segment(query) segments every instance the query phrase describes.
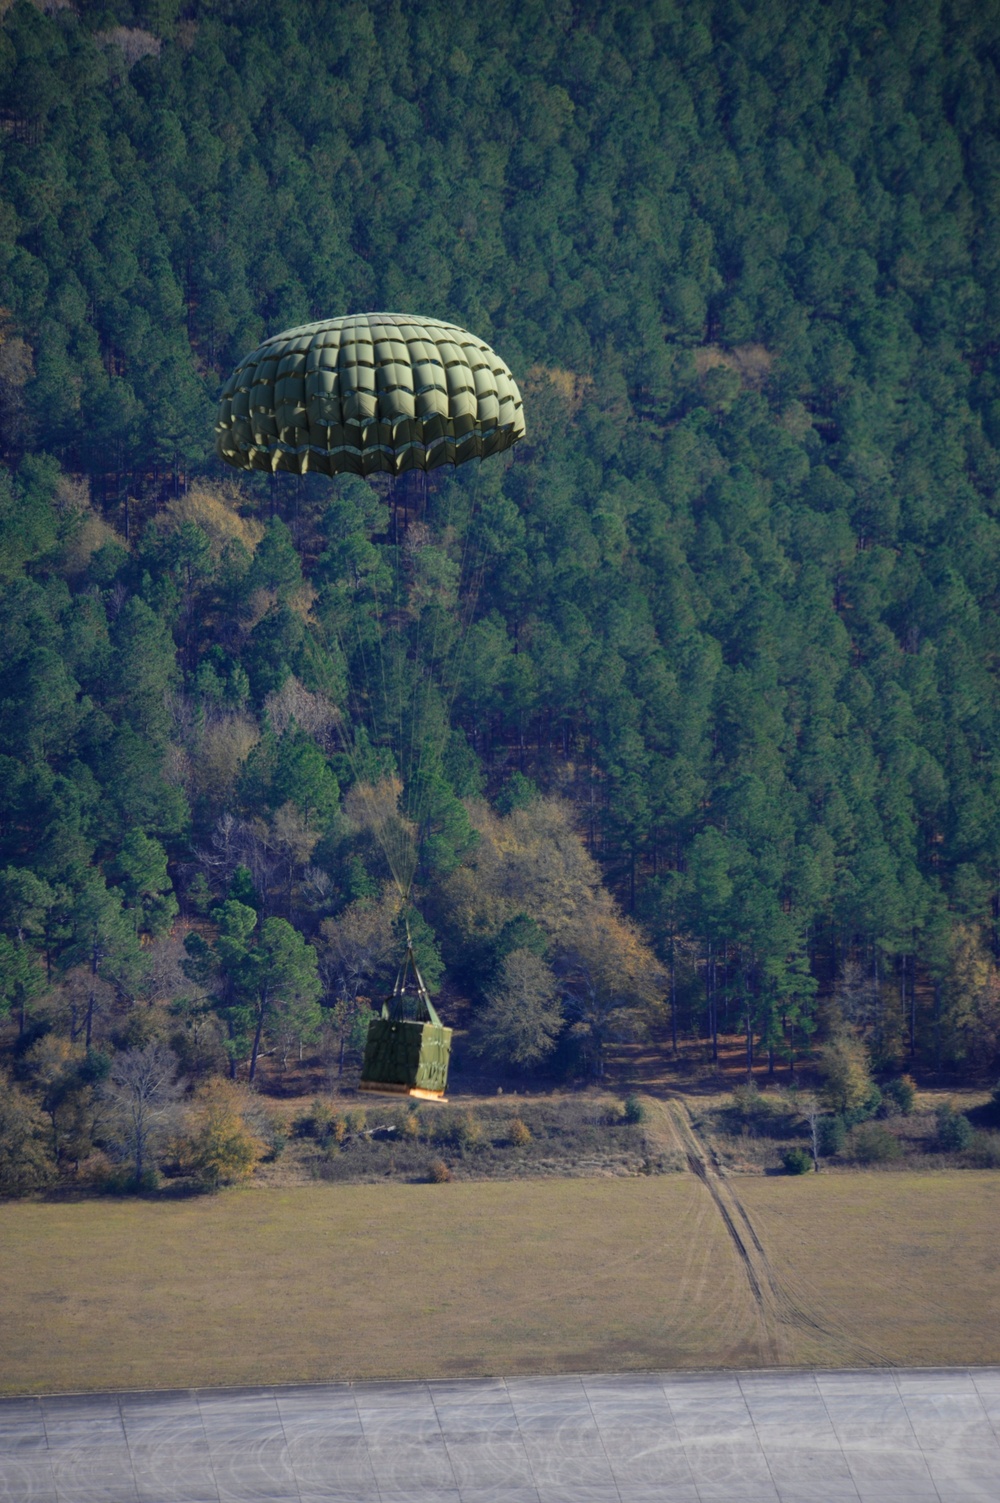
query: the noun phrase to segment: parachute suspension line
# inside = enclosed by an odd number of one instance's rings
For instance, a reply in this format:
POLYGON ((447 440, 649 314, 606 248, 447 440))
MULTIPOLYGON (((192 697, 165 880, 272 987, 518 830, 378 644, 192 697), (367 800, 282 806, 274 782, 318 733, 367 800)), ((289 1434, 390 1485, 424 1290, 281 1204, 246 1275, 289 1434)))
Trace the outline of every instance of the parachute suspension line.
MULTIPOLYGON (((419 605, 416 611, 412 660, 407 653, 405 661, 412 664, 409 748, 405 769, 401 768, 404 785, 404 806, 416 827, 413 871, 411 875, 411 888, 419 862, 419 849, 427 795, 420 776, 428 742, 425 725, 428 694, 423 669, 422 643, 424 610, 419 605)), ((397 590, 401 579, 405 590, 406 581, 401 551, 397 555, 397 590)), ((433 659, 440 621, 438 617, 431 649, 433 659)), ((403 749, 403 738, 401 733, 401 761, 403 749)))
POLYGON ((419 969, 414 950, 408 915, 404 909, 404 919, 406 939, 406 953, 397 974, 391 996, 382 1006, 382 1019, 410 1018, 407 985, 412 974, 418 1005, 436 1028, 442 1027, 439 1016, 433 1005, 419 969))
MULTIPOLYGON (((471 495, 462 538, 454 613, 445 607, 433 611, 432 630, 428 633, 423 600, 414 598, 405 549, 394 519, 390 525, 391 568, 389 597, 374 571, 369 580, 370 610, 350 612, 362 685, 351 667, 339 623, 334 629, 347 671, 351 721, 341 737, 359 795, 405 911, 411 903, 419 865, 419 847, 434 794, 433 781, 424 776, 450 729, 468 648, 466 634, 475 617, 491 551, 480 528, 481 508, 476 495, 471 495), (371 762, 387 744, 387 735, 396 740, 402 808, 375 785, 380 776, 371 762), (454 624, 454 638, 437 664, 441 634, 454 624), (367 756, 363 758, 356 733, 369 734, 367 756), (363 624, 367 620, 375 630, 375 643, 363 624), (440 687, 440 702, 435 704, 435 686, 440 687)), ((393 481, 392 513, 395 518, 395 485, 393 481)), ((418 482, 426 490, 426 474, 418 482)))
POLYGON ((379 668, 379 674, 382 687, 382 695, 383 707, 387 706, 388 700, 388 691, 383 644, 383 636, 382 613, 379 600, 379 594, 377 581, 373 579, 372 590, 375 610, 376 640, 378 648, 379 668))
MULTIPOLYGON (((471 602, 463 618, 460 614, 461 628, 459 634, 457 653, 458 657, 454 672, 451 676, 452 686, 451 698, 448 703, 448 723, 451 724, 452 716, 461 686, 461 676, 464 665, 468 634, 475 617, 488 559, 487 548, 483 545, 480 549, 477 568, 474 573, 474 584, 471 592, 471 602)), ((467 545, 475 529, 478 511, 474 500, 470 512, 466 541, 467 545)), ((465 553, 464 551, 462 568, 464 573, 465 553)), ((459 602, 461 612, 461 592, 459 602)))
MULTIPOLYGON (((393 481, 392 516, 389 533, 392 556, 392 600, 386 600, 374 578, 371 585, 376 631, 374 647, 364 639, 355 613, 359 658, 370 690, 381 685, 381 706, 377 702, 377 692, 368 696, 367 717, 372 723, 374 749, 394 718, 398 734, 398 773, 406 800, 397 820, 384 799, 378 798, 368 786, 364 770, 350 747, 349 757, 358 789, 390 868, 394 883, 404 903, 410 900, 417 873, 419 840, 430 801, 430 790, 424 786, 423 771, 432 754, 434 737, 428 734, 428 719, 433 696, 433 673, 445 612, 435 613, 429 663, 424 660, 427 648, 423 609, 411 609, 404 549, 396 522, 396 488, 393 481), (413 633, 409 639, 401 624, 412 617, 413 633), (404 835, 405 823, 413 824, 412 840, 404 835), (372 657, 378 652, 377 670, 372 657)), ((466 529, 459 575, 459 600, 465 576, 471 534, 466 529)), ((360 695, 356 695, 358 721, 365 722, 360 695)))
MULTIPOLYGON (((363 775, 358 784, 394 882, 396 889, 405 903, 414 880, 415 855, 405 821, 405 812, 398 810, 395 797, 390 807, 363 775)), ((376 694, 371 694, 368 707, 371 723, 371 746, 375 752, 392 721, 392 706, 383 640, 386 619, 391 620, 391 611, 387 617, 375 582, 372 586, 379 672, 376 680, 362 654, 369 683, 382 685, 382 700, 377 704, 376 694)), ((389 671, 400 677, 398 660, 389 665, 389 671)), ((403 783, 403 768, 396 766, 401 790, 403 783)))
POLYGON ((443 673, 444 705, 446 724, 450 733, 454 708, 462 686, 461 677, 466 652, 468 632, 475 618, 489 555, 485 546, 474 542, 479 506, 474 495, 470 502, 468 520, 464 532, 457 590, 457 608, 458 630, 443 673), (476 556, 470 566, 470 556, 473 552, 476 556))
MULTIPOLYGON (((395 622, 395 649, 392 667, 395 677, 395 707, 389 699, 389 689, 385 674, 385 649, 382 644, 382 625, 379 620, 379 651, 382 656, 382 694, 383 712, 387 727, 394 707, 397 730, 394 740, 398 748, 396 759, 401 798, 406 785, 406 769, 403 765, 403 675, 406 654, 402 650, 402 632, 398 626, 403 610, 403 601, 400 592, 400 557, 402 549, 398 535, 398 514, 395 505, 395 471, 392 476, 390 503, 392 514, 391 542, 392 556, 392 596, 389 622, 395 622)), ((403 871, 397 879, 397 886, 405 907, 414 884, 414 870, 418 860, 414 855, 409 866, 409 877, 403 883, 403 871)), ((405 809, 399 811, 401 818, 405 818, 405 809)))
POLYGON ((476 568, 472 572, 474 583, 471 603, 467 609, 463 607, 463 587, 468 581, 467 565, 472 547, 478 508, 475 496, 470 503, 468 522, 465 530, 459 574, 457 605, 459 628, 449 664, 449 672, 444 676, 450 683, 450 696, 446 698, 446 722, 450 732, 452 724, 452 715, 461 687, 461 673, 464 662, 466 644, 469 628, 474 620, 486 562, 485 550, 481 550, 476 568))
MULTIPOLYGON (((379 719, 387 726, 393 714, 385 658, 386 621, 397 636, 391 669, 396 678, 400 753, 397 759, 401 793, 405 787, 406 773, 402 758, 403 736, 403 687, 405 654, 401 649, 401 634, 397 625, 403 605, 400 592, 400 566, 401 544, 398 517, 396 474, 391 472, 389 499, 390 521, 389 534, 393 560, 393 591, 387 615, 380 600, 378 585, 374 580, 372 588, 375 609, 376 635, 382 696, 381 715, 372 712, 377 737, 379 719)), ((412 887, 417 855, 404 850, 405 835, 401 831, 398 849, 388 838, 392 816, 383 804, 380 810, 381 824, 379 835, 395 884, 405 905, 412 887)), ((405 818, 404 811, 400 810, 397 817, 405 818)))
MULTIPOLYGON (((419 861, 419 821, 414 820, 407 800, 413 783, 414 743, 421 720, 417 694, 418 672, 421 660, 422 611, 416 611, 412 659, 409 652, 406 633, 400 623, 407 620, 410 614, 403 557, 403 544, 397 540, 393 555, 393 581, 394 593, 392 617, 394 624, 396 703, 398 726, 398 766, 403 804, 399 817, 414 825, 405 884, 399 884, 404 903, 409 903, 419 861), (406 754, 406 711, 407 697, 409 701, 410 719, 409 755, 406 754), (412 688, 407 696, 407 679, 412 664, 412 688)), ((388 687, 384 685, 385 714, 388 720, 391 710, 388 687)))
MULTIPOLYGON (((397 496, 397 472, 394 465, 390 480, 389 497, 390 525, 388 529, 389 546, 392 552, 391 596, 387 604, 387 613, 380 602, 377 585, 373 591, 375 599, 377 635, 382 693, 382 718, 387 731, 394 718, 388 677, 386 671, 384 638, 386 629, 382 622, 387 621, 390 625, 399 618, 398 561, 400 544, 397 496)), ((404 905, 412 879, 405 880, 406 872, 398 850, 392 856, 387 848, 386 854, 392 868, 394 879, 404 905)), ((402 693, 398 645, 390 666, 396 681, 396 705, 399 733, 395 738, 396 746, 401 748, 402 728, 402 693)), ((395 759, 401 792, 404 779, 401 757, 398 753, 395 759)))
MULTIPOLYGON (((417 616, 417 629, 414 650, 414 687, 411 723, 410 752, 407 774, 408 812, 416 827, 416 854, 412 883, 415 879, 425 821, 430 809, 431 790, 424 776, 425 766, 433 751, 432 739, 427 733, 433 703, 434 675, 437 663, 439 638, 447 614, 443 609, 435 612, 429 660, 425 666, 422 660, 421 639, 424 611, 419 609, 417 616)), ((466 528, 458 584, 459 605, 470 533, 466 528)), ((427 511, 427 471, 422 470, 420 483, 423 491, 425 518, 427 511)), ((446 738, 450 731, 450 718, 446 716, 442 734, 446 738)))
MULTIPOLYGON (((393 524, 389 535, 397 539, 392 548, 392 599, 386 600, 375 576, 370 580, 376 642, 372 645, 362 627, 363 613, 352 611, 359 664, 368 690, 367 699, 356 687, 351 691, 352 674, 339 627, 335 629, 341 654, 348 666, 352 718, 357 728, 371 730, 370 749, 376 755, 393 720, 398 728, 398 775, 412 802, 398 812, 371 786, 372 770, 363 766, 352 734, 342 738, 358 792, 388 864, 393 883, 405 904, 410 900, 418 866, 416 845, 430 795, 420 784, 425 757, 431 754, 426 723, 430 692, 423 660, 425 645, 422 610, 416 610, 411 656, 400 624, 409 614, 402 546, 398 539, 398 528, 393 524), (405 725, 407 705, 410 711, 409 736, 405 725), (416 826, 410 835, 405 826, 411 822, 416 826)), ((441 618, 438 614, 431 649, 432 658, 436 655, 441 618)))
MULTIPOLYGON (((443 735, 450 735, 454 707, 461 689, 461 673, 466 653, 468 629, 475 617, 488 559, 486 547, 476 541, 478 505, 474 495, 470 502, 468 520, 463 537, 456 598, 457 632, 441 672, 441 703, 436 708, 444 717, 443 735)), ((411 727, 411 753, 408 782, 415 786, 416 798, 407 810, 416 827, 417 857, 425 820, 430 808, 432 790, 422 777, 426 762, 434 750, 429 735, 420 734, 416 756, 413 752, 412 741, 418 726, 418 718, 415 714, 411 727)), ((446 612, 440 611, 436 616, 434 633, 431 646, 431 664, 415 678, 416 691, 423 691, 419 704, 419 728, 423 732, 432 696, 439 635, 446 612)), ((414 880, 418 863, 414 864, 414 880)), ((416 660, 419 666, 419 646, 416 660)), ((415 708, 418 703, 415 691, 415 708)))
MULTIPOLYGON (((383 851, 394 886, 405 903, 412 889, 415 866, 412 840, 405 828, 405 814, 388 801, 375 785, 376 772, 370 764, 372 755, 377 758, 386 731, 393 719, 384 641, 392 615, 380 592, 376 575, 370 581, 373 614, 355 609, 350 612, 356 644, 355 662, 360 665, 364 687, 359 687, 357 671, 350 669, 353 655, 348 653, 339 623, 334 625, 334 633, 347 675, 348 723, 341 722, 341 743, 350 766, 357 792, 368 814, 371 829, 383 851), (356 744, 359 731, 368 738, 369 765, 365 766, 356 744), (374 625, 376 641, 372 644, 362 624, 366 619, 374 625)), ((402 674, 397 671, 399 722, 402 728, 402 674)), ((406 769, 401 765, 398 769, 401 781, 406 769)), ((398 561, 398 549, 392 550, 398 561)))
MULTIPOLYGON (((403 880, 406 875, 402 859, 402 837, 397 845, 390 837, 393 812, 386 808, 384 799, 378 798, 369 782, 366 770, 358 768, 355 772, 355 784, 368 810, 374 830, 385 855, 394 884, 404 900, 409 884, 403 880)), ((383 627, 377 582, 373 578, 372 591, 375 609, 376 638, 379 662, 379 677, 382 687, 383 715, 388 711, 388 690, 382 641, 383 627)), ((373 734, 370 743, 373 754, 377 752, 380 715, 377 704, 372 703, 370 697, 369 706, 373 734)), ((373 665, 369 665, 368 656, 361 641, 361 659, 369 685, 374 682, 373 665)))
MULTIPOLYGON (((373 831, 385 855, 393 882, 402 897, 408 887, 397 850, 390 836, 390 820, 393 816, 385 810, 385 798, 379 798, 371 781, 373 769, 363 765, 355 743, 358 729, 368 737, 370 754, 378 756, 377 710, 372 700, 371 687, 377 682, 369 644, 362 629, 363 612, 355 610, 351 612, 357 643, 357 655, 369 693, 366 716, 363 694, 351 683, 356 679, 339 625, 334 627, 337 644, 347 672, 348 700, 348 724, 341 723, 341 741, 351 769, 355 787, 368 813, 373 831), (368 721, 376 734, 368 736, 368 721)), ((377 582, 372 579, 372 592, 376 607, 376 635, 380 632, 377 582)))

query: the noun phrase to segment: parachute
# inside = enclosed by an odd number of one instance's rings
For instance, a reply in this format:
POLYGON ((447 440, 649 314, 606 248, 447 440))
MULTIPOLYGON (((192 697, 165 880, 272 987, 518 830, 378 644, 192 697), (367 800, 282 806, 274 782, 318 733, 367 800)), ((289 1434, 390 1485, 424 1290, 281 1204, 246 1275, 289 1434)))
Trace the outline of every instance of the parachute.
POLYGON ((521 395, 508 367, 486 343, 456 326, 436 320, 389 313, 365 313, 312 323, 269 338, 236 368, 222 391, 216 428, 216 451, 226 463, 244 469, 306 473, 400 474, 412 469, 425 470, 504 452, 525 435, 521 395))
MULTIPOLYGON (((453 324, 403 314, 365 313, 313 323, 272 337, 239 364, 222 389, 216 427, 216 449, 222 461, 244 470, 310 475, 388 477, 391 524, 378 536, 380 563, 352 571, 351 605, 327 613, 351 682, 340 736, 357 792, 407 911, 417 870, 422 828, 427 824, 459 680, 466 633, 475 607, 485 561, 467 524, 458 558, 448 559, 445 547, 422 545, 410 533, 404 482, 396 477, 497 455, 511 449, 526 434, 520 393, 508 367, 486 343, 453 324), (398 527, 395 490, 403 487, 404 531, 398 527)), ((392 994, 370 1025, 360 1089, 442 1099, 446 1088, 451 1037, 433 1008, 416 964, 408 920, 406 953, 392 994)))

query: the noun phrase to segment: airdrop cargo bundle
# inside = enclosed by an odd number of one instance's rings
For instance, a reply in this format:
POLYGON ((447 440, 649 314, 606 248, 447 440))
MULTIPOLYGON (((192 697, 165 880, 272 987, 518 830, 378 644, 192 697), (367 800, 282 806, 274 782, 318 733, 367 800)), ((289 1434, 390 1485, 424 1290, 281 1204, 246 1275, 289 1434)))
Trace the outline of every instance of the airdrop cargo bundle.
MULTIPOLYGON (((350 763, 354 792, 365 807, 370 831, 381 845, 404 908, 410 901, 435 778, 427 775, 452 733, 446 706, 454 701, 462 652, 491 543, 492 528, 470 525, 464 536, 444 517, 436 548, 425 551, 454 573, 455 608, 443 604, 443 592, 429 588, 399 539, 396 481, 411 471, 423 472, 503 455, 525 437, 521 391, 505 361, 476 334, 436 318, 374 310, 320 320, 269 336, 234 368, 220 395, 216 424, 216 453, 230 467, 273 474, 388 476, 388 524, 383 531, 362 503, 344 491, 345 522, 372 552, 342 599, 357 642, 341 640, 335 610, 329 621, 345 671, 346 704, 339 718, 339 749, 350 763), (450 625, 421 635, 422 622, 442 610, 450 625), (376 761, 395 770, 370 782, 376 761)), ((393 992, 368 1028, 360 1090, 442 1100, 447 1083, 452 1030, 443 1027, 427 995, 407 934, 407 952, 393 992)), ((410 520, 405 485, 399 485, 405 528, 410 520)))
POLYGON ((383 1005, 381 1017, 373 1019, 369 1025, 359 1090, 368 1093, 401 1095, 423 1099, 443 1100, 447 1082, 452 1029, 443 1027, 426 991, 408 937, 407 951, 391 996, 383 1005))

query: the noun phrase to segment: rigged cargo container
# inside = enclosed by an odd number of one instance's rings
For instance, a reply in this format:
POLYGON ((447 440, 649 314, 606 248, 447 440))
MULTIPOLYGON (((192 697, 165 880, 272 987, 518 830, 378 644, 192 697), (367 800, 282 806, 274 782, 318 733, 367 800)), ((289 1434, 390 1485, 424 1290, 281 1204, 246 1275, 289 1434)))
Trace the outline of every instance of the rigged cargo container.
POLYGON ((406 955, 397 977, 392 994, 383 1005, 380 1017, 373 1019, 369 1026, 359 1087, 362 1092, 408 1096, 420 1099, 445 1100, 452 1030, 443 1026, 431 1002, 417 966, 409 936, 406 955))

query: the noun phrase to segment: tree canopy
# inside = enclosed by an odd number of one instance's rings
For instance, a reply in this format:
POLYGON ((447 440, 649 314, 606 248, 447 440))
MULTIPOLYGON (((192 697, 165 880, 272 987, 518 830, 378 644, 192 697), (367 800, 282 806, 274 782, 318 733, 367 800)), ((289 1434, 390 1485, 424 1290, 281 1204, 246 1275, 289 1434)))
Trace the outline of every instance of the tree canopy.
MULTIPOLYGON (((816 1034, 820 995, 851 1011, 875 1058, 984 1074, 997 1071, 1000 839, 997 583, 1000 574, 1000 184, 997 4, 933 0, 902 6, 774 0, 556 4, 375 0, 330 9, 277 0, 128 0, 46 9, 15 0, 0 22, 0 1009, 27 1051, 35 1025, 61 1031, 73 1049, 147 1048, 137 1017, 181 921, 201 934, 200 981, 173 987, 185 1048, 250 1071, 269 1038, 340 1010, 339 1039, 364 1015, 386 927, 389 837, 412 860, 424 974, 460 985, 515 1059, 598 1061, 657 995, 681 1037, 744 1033, 748 1049, 792 1056, 816 1034), (474 330, 511 372, 523 399, 527 436, 504 458, 377 487, 356 476, 225 475, 211 448, 219 389, 246 354, 282 330, 381 306, 474 330), (630 983, 601 974, 600 925, 633 960, 630 983)), ((36 1143, 36 1116, 16 1102, 17 1132, 36 1143)))

